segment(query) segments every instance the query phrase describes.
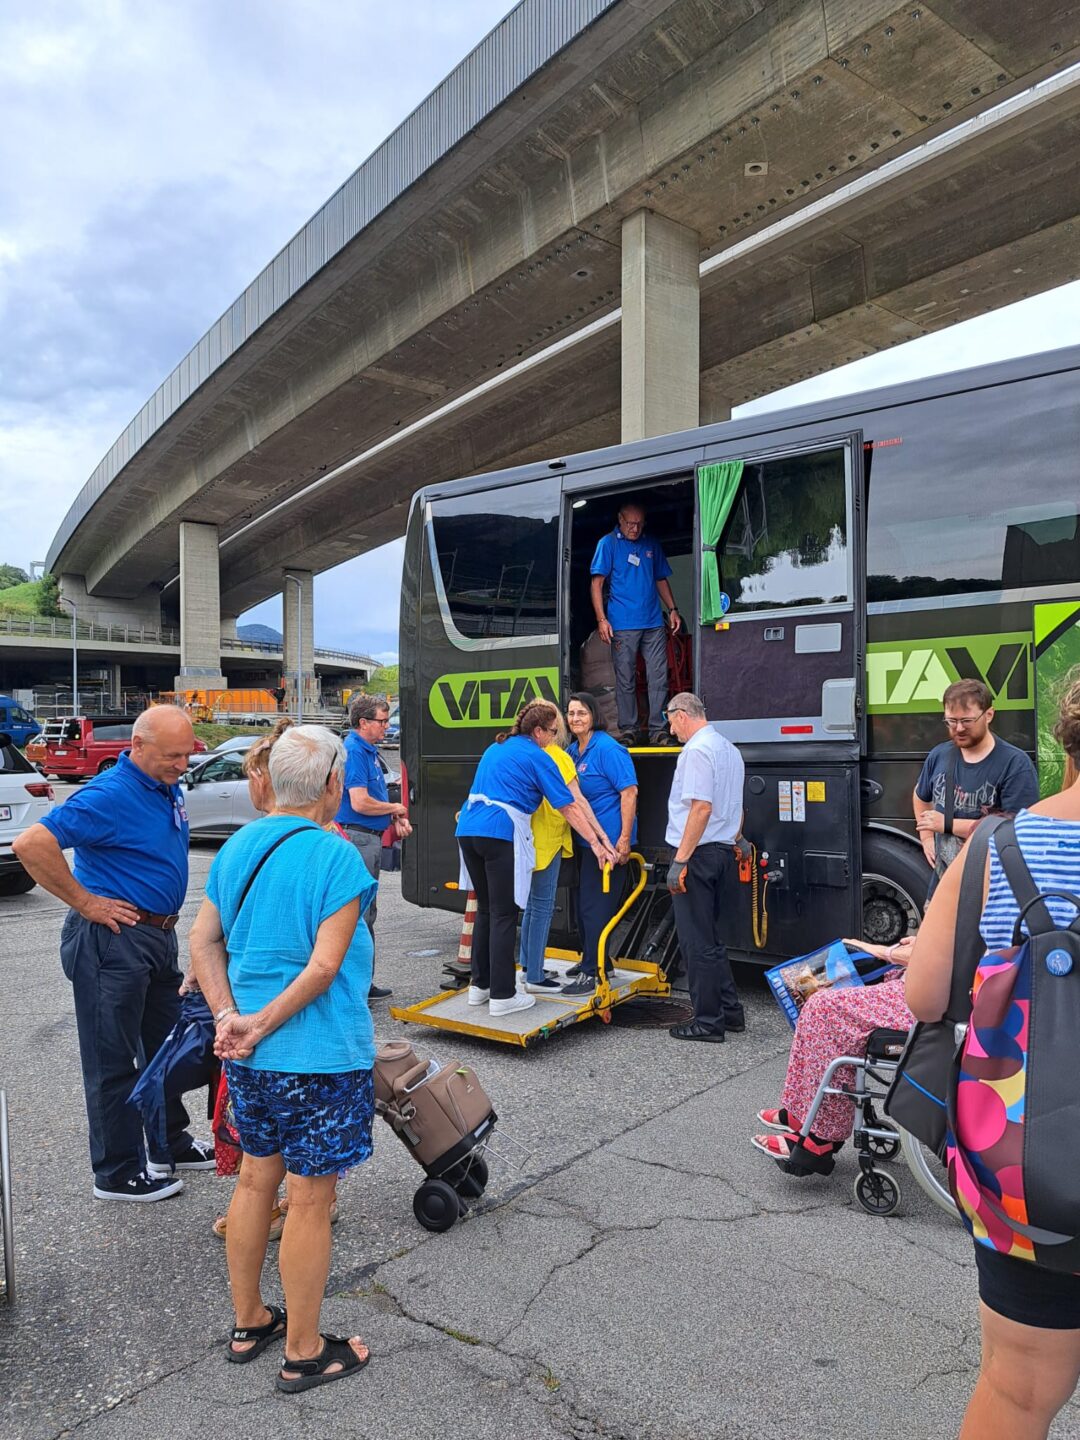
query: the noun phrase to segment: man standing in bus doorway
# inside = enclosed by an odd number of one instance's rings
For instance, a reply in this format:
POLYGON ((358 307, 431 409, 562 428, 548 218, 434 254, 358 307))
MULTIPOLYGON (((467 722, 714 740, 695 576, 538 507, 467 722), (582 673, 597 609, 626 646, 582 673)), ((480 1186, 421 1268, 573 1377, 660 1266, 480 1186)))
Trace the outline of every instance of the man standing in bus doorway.
POLYGON ((667 708, 667 718, 676 741, 683 747, 676 764, 669 800, 666 842, 675 849, 667 875, 681 955, 686 964, 693 1015, 691 1022, 672 1026, 669 1033, 675 1039, 721 1043, 727 1034, 745 1031, 745 1020, 720 928, 722 915, 729 909, 736 877, 734 844, 741 830, 745 766, 739 751, 707 722, 703 701, 687 691, 674 695, 667 708))
POLYGON ((943 694, 944 722, 950 737, 929 752, 912 795, 916 827, 931 874, 927 899, 933 894, 942 874, 959 852, 968 836, 987 813, 1012 815, 1040 799, 1036 767, 1022 750, 994 736, 990 728, 994 715, 991 693, 985 683, 969 679, 951 684, 943 694))
POLYGON ((651 744, 667 745, 672 741, 664 723, 664 706, 667 696, 667 632, 660 602, 668 609, 667 623, 672 634, 679 632, 681 621, 668 579, 672 572, 660 543, 645 534, 645 511, 639 504, 627 500, 619 509, 616 528, 600 539, 591 563, 591 598, 601 640, 612 646, 619 739, 626 746, 638 741, 638 712, 636 674, 638 650, 644 655, 649 697, 648 735, 651 744))
MULTIPOLYGON (((360 694, 352 698, 349 708, 350 733, 345 738, 346 763, 342 803, 335 818, 359 853, 372 877, 379 880, 384 833, 389 825, 394 824, 398 838, 403 838, 411 832, 405 805, 390 801, 377 747, 385 734, 390 712, 386 697, 360 694)), ((374 928, 377 916, 377 893, 364 917, 374 943, 374 928)), ((368 999, 387 998, 393 993, 390 988, 377 985, 372 981, 368 999)))

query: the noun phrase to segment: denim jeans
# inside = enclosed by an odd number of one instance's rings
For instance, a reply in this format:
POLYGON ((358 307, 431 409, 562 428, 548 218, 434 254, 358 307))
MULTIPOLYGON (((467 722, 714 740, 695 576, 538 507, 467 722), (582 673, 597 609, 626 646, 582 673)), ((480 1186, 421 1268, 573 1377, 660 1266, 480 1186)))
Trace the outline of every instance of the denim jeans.
MULTIPOLYGON (((153 1058, 179 1017, 181 973, 177 965, 177 936, 146 925, 122 928, 120 935, 71 911, 64 922, 61 940, 61 963, 65 976, 72 982, 88 1122, 91 1160, 96 1182, 105 1187, 120 1185, 143 1170, 147 1161, 140 1113, 127 1102, 138 1076, 138 1067, 153 1058)), ((188 1114, 178 1097, 166 1102, 167 1155, 151 1154, 153 1162, 167 1163, 189 1145, 188 1114)))
POLYGON ((561 855, 557 853, 546 867, 533 872, 528 902, 522 918, 520 938, 520 964, 525 971, 527 982, 537 983, 544 978, 544 955, 553 915, 561 867, 561 855))

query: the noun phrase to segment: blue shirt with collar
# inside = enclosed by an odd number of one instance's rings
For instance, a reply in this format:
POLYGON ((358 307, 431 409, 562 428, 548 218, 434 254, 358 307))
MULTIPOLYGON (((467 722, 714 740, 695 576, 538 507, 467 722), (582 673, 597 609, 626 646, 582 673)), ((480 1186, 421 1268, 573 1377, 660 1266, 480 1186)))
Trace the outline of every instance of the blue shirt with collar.
MULTIPOLYGON (((617 842, 622 830, 621 807, 621 791, 639 784, 633 762, 627 750, 606 732, 594 730, 582 755, 576 738, 567 749, 575 765, 581 792, 590 805, 597 820, 612 844, 617 842)), ((637 839, 637 818, 635 814, 631 835, 631 844, 637 839)), ((575 842, 583 847, 587 844, 580 835, 575 835, 575 842)))
POLYGON ((605 613, 614 631, 656 628, 663 625, 664 619, 656 584, 673 573, 659 542, 646 534, 635 540, 627 539, 617 526, 613 531, 603 536, 598 544, 591 563, 590 574, 607 577, 608 594, 605 613))
POLYGON ((372 800, 388 802, 388 792, 384 774, 379 763, 377 747, 363 738, 355 729, 345 737, 344 745, 346 756, 343 799, 335 818, 341 826, 357 826, 382 835, 391 822, 390 814, 378 815, 361 814, 352 807, 349 795, 350 788, 363 786, 372 800))
POLYGON ((125 900, 139 908, 155 914, 177 914, 185 899, 188 881, 189 826, 180 787, 155 781, 132 762, 129 753, 123 753, 114 767, 89 781, 83 788, 48 813, 41 822, 63 849, 74 848, 74 877, 94 895, 125 900))

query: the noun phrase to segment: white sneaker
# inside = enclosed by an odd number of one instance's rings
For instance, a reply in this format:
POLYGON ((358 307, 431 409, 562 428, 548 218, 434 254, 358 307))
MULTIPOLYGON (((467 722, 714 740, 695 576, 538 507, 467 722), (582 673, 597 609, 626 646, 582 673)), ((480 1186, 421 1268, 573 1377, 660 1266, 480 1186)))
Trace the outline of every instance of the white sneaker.
POLYGON ((490 989, 471 985, 468 988, 467 1003, 471 1006, 477 1006, 488 1003, 490 995, 490 989))
POLYGON ((513 996, 502 999, 491 999, 489 1006, 490 1015, 501 1016, 533 1007, 536 1003, 533 995, 518 992, 513 996))

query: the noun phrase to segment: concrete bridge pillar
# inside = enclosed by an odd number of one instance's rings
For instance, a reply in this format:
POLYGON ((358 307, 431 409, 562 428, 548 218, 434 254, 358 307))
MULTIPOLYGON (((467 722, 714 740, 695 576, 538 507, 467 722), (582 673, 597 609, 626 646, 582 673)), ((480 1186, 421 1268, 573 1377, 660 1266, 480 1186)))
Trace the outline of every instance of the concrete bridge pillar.
POLYGON ((180 528, 180 672, 173 683, 176 690, 221 690, 227 688, 227 681, 221 672, 221 646, 218 529, 215 525, 182 521, 180 528))
POLYGON ((697 232, 656 214, 641 209, 627 217, 622 225, 621 437, 624 442, 695 427, 699 424, 699 277, 700 243, 697 232))
POLYGON ((292 714, 297 714, 297 684, 298 668, 301 674, 302 714, 318 708, 318 697, 314 671, 314 628, 313 575, 311 571, 290 568, 283 571, 283 683, 286 690, 285 709, 292 714))

